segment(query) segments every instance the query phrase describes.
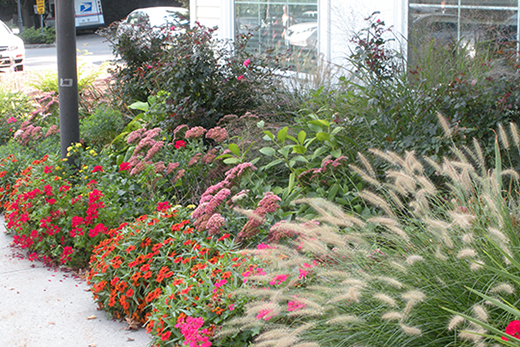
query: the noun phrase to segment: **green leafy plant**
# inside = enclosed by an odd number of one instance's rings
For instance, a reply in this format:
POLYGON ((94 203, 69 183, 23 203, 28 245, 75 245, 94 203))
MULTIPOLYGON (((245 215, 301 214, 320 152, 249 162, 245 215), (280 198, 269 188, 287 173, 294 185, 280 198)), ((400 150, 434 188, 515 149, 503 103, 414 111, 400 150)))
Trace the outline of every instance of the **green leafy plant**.
POLYGON ((47 27, 43 28, 43 34, 40 28, 27 27, 23 29, 23 32, 19 34, 25 44, 51 44, 55 42, 56 38, 55 27, 47 27))
POLYGON ((87 143, 90 145, 98 147, 102 147, 111 143, 120 133, 123 129, 126 122, 121 113, 117 110, 106 107, 99 107, 92 114, 81 119, 80 128, 80 133, 87 143))

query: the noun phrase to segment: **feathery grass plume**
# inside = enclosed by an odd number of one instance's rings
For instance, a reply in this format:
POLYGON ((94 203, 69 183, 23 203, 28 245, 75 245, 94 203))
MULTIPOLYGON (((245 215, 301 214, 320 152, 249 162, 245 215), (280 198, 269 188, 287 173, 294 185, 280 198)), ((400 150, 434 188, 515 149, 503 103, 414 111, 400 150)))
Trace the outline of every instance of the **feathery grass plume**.
POLYGON ((461 339, 469 341, 476 343, 482 340, 483 337, 481 335, 485 334, 487 330, 481 329, 472 330, 470 329, 460 331, 458 335, 461 339))
POLYGON ((390 170, 386 172, 387 179, 388 178, 393 179, 396 186, 409 193, 414 193, 416 189, 416 184, 414 178, 407 174, 403 172, 399 171, 394 171, 390 170))
POLYGON ((428 201, 428 197, 429 195, 427 191, 425 189, 421 188, 416 193, 416 197, 415 202, 417 207, 417 211, 413 211, 415 215, 428 215, 430 211, 430 205, 428 201))
POLYGON ((405 163, 403 159, 395 153, 390 151, 383 152, 383 151, 376 149, 369 149, 370 152, 384 160, 391 164, 399 166, 404 167, 405 163))
POLYGON ((371 185, 378 187, 382 184, 377 180, 369 175, 361 169, 355 165, 354 164, 350 164, 348 165, 351 170, 352 171, 360 176, 360 178, 371 185))
POLYGON ((510 146, 508 137, 501 123, 498 126, 499 136, 503 146, 505 149, 509 149, 510 146))
POLYGON ((403 286, 403 284, 397 280, 393 278, 385 276, 378 276, 377 279, 386 283, 398 289, 401 289, 403 286))
POLYGON ((400 323, 399 325, 405 334, 410 335, 415 335, 420 336, 422 335, 422 331, 419 328, 413 327, 400 323))
POLYGON ((392 183, 385 183, 384 186, 387 190, 387 192, 394 192, 399 194, 404 197, 406 197, 410 194, 407 191, 400 186, 392 183))
POLYGON ((514 144, 520 151, 520 139, 517 125, 516 124, 516 123, 511 122, 510 125, 510 129, 514 144))
POLYGON ((442 172, 443 171, 441 166, 434 160, 429 157, 425 157, 427 156, 423 157, 423 158, 428 164, 429 165, 435 170, 437 174, 441 174, 442 172))
POLYGON ((359 191, 359 196, 364 200, 372 204, 377 207, 379 207, 384 210, 384 212, 388 215, 395 218, 395 214, 388 203, 383 199, 379 196, 369 191, 365 190, 364 190, 360 192, 359 191))
POLYGON ((449 259, 442 253, 442 252, 440 248, 440 246, 439 246, 436 248, 435 257, 442 261, 445 261, 449 259))
POLYGON ((481 261, 474 261, 476 262, 472 262, 472 264, 470 266, 470 270, 474 271, 478 271, 483 269, 482 263, 483 264, 481 261))
POLYGON ((358 152, 358 157, 365 168, 370 176, 375 179, 376 175, 376 174, 371 164, 362 153, 358 152))
POLYGON ((462 238, 463 242, 469 244, 473 242, 474 238, 474 234, 472 233, 467 233, 465 234, 464 234, 462 238))
POLYGON ((475 150, 476 155, 478 159, 478 163, 482 170, 483 175, 486 171, 486 163, 482 149, 480 144, 477 139, 474 138, 473 141, 473 146, 475 150))
POLYGON ((489 234, 493 236, 493 238, 500 242, 501 243, 505 243, 509 240, 506 235, 497 229, 492 227, 489 227, 488 230, 489 234))
POLYGON ((500 283, 492 288, 490 291, 491 293, 495 293, 500 294, 500 293, 507 294, 513 294, 515 290, 513 286, 507 283, 500 283))
POLYGON ((389 225, 385 226, 391 231, 404 240, 404 241, 409 242, 410 240, 410 238, 406 232, 400 228, 395 226, 389 225))
POLYGON ((461 176, 461 182, 464 187, 465 191, 469 193, 470 192, 476 193, 475 192, 475 191, 473 183, 468 170, 467 169, 463 169, 460 178, 461 176))
POLYGON ((359 299, 361 295, 360 291, 361 287, 355 286, 350 286, 352 287, 348 287, 348 291, 347 292, 340 295, 338 295, 328 301, 328 303, 335 303, 345 301, 350 301, 359 302, 359 299))
POLYGON ((422 256, 418 255, 412 255, 406 258, 406 262, 410 265, 414 265, 413 264, 418 261, 422 261, 425 259, 422 256))
POLYGON ((440 112, 437 112, 437 116, 440 124, 447 138, 451 138, 452 137, 452 133, 448 123, 446 119, 442 116, 440 112))
POLYGON ((401 295, 402 298, 407 301, 419 302, 423 301, 426 297, 426 295, 422 292, 418 290, 409 290, 401 295))
POLYGON ((427 177, 423 176, 416 176, 416 179, 419 183, 424 189, 427 193, 427 194, 431 196, 435 196, 437 192, 437 190, 435 186, 427 177))
POLYGON ((310 317, 316 317, 321 316, 325 313, 323 309, 309 309, 305 308, 298 310, 289 312, 287 315, 289 317, 301 316, 310 317))
POLYGON ((350 286, 366 287, 367 285, 368 284, 364 281, 358 279, 350 278, 340 282, 343 284, 352 285, 350 286))
MULTIPOLYGON (((320 217, 314 219, 317 221, 324 221, 328 222, 333 225, 351 227, 355 225, 359 227, 364 227, 365 223, 360 219, 346 213, 338 206, 324 199, 319 198, 311 199, 302 198, 294 201, 295 204, 300 204, 304 203, 310 205, 315 211, 319 213, 320 217)), ((286 224, 284 224, 285 229, 286 224)))
POLYGON ((448 213, 452 219, 452 223, 453 223, 459 226, 464 229, 468 228, 472 226, 472 222, 475 220, 475 216, 470 214, 464 213, 459 213, 456 211, 449 211, 448 213))
POLYGON ((320 344, 312 342, 306 342, 302 343, 299 343, 295 345, 292 346, 294 347, 320 347, 320 344))
POLYGON ((397 304, 395 300, 388 295, 383 293, 376 293, 375 295, 374 293, 374 298, 378 299, 379 300, 384 303, 388 304, 389 306, 393 307, 397 306, 397 304))
POLYGON ((448 330, 452 331, 453 330, 463 322, 464 322, 465 319, 459 315, 454 315, 450 321, 448 325, 448 330))
POLYGON ((457 258, 461 259, 464 258, 475 257, 477 254, 475 250, 473 249, 468 248, 460 250, 458 254, 457 253, 457 258))
POLYGON ((405 207, 402 201, 401 200, 393 190, 389 190, 387 193, 390 197, 392 201, 396 206, 397 208, 401 210, 405 209, 405 207))
POLYGON ((459 160, 461 162, 468 165, 472 165, 469 162, 467 157, 466 156, 458 147, 452 146, 450 148, 455 155, 459 160))
POLYGON ((383 314, 381 318, 384 320, 394 320, 401 321, 404 317, 404 315, 402 313, 394 311, 391 311, 384 314, 383 314))
POLYGON ((472 308, 475 318, 479 319, 480 321, 485 322, 489 319, 489 316, 487 312, 483 306, 476 304, 478 305, 474 305, 472 308))
POLYGON ((442 169, 441 173, 451 179, 453 183, 460 183, 461 178, 457 171, 455 169, 454 165, 449 161, 445 159, 442 165, 442 169))
POLYGON ((346 323, 358 323, 363 321, 358 317, 354 315, 341 315, 327 321, 326 323, 329 324, 338 324, 342 325, 346 323))
POLYGON ((504 220, 502 214, 499 209, 495 201, 488 193, 485 193, 481 195, 485 202, 486 203, 485 208, 486 208, 490 211, 492 216, 496 218, 498 222, 500 228, 503 228, 504 224, 504 220))
POLYGON ((502 170, 501 174, 503 175, 501 176, 510 176, 516 180, 518 181, 520 178, 520 176, 517 171, 516 171, 512 169, 505 169, 507 170, 502 170))
POLYGON ((424 172, 424 168, 422 164, 419 162, 415 156, 415 151, 406 151, 405 156, 405 163, 404 167, 407 173, 411 175, 413 175, 416 173, 421 174, 424 172))

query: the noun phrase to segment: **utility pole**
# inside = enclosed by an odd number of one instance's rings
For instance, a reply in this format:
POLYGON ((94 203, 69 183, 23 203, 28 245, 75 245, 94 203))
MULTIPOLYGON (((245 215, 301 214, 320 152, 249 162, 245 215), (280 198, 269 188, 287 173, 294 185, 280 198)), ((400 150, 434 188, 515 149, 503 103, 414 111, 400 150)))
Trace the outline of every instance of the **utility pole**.
MULTIPOLYGON (((77 69, 76 46, 75 13, 74 0, 56 0, 56 27, 59 97, 59 106, 61 153, 61 158, 67 158, 67 148, 72 145, 79 142, 79 124, 78 101, 77 69)), ((68 164, 78 167, 77 158, 68 157, 68 164)))
POLYGON ((21 0, 17 0, 17 4, 18 18, 18 24, 19 32, 22 33, 23 31, 23 21, 21 7, 21 0))

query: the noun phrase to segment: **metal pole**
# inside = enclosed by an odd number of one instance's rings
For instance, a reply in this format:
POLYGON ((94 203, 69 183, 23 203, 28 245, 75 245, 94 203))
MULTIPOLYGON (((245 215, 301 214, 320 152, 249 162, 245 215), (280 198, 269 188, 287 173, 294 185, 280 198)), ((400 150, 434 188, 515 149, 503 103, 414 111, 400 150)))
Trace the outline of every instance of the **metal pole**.
POLYGON ((23 21, 21 8, 21 4, 20 0, 17 0, 18 19, 18 25, 20 34, 21 33, 23 32, 23 21))
MULTIPOLYGON (((72 145, 79 142, 79 124, 78 101, 77 70, 75 21, 74 0, 56 0, 56 27, 58 74, 59 90, 59 107, 61 150, 61 158, 67 158, 67 148, 72 145)), ((74 158, 68 157, 69 164, 78 167, 78 164, 74 158)))
POLYGON ((42 37, 44 34, 44 30, 43 28, 44 24, 43 19, 43 15, 40 15, 40 21, 41 33, 42 37))

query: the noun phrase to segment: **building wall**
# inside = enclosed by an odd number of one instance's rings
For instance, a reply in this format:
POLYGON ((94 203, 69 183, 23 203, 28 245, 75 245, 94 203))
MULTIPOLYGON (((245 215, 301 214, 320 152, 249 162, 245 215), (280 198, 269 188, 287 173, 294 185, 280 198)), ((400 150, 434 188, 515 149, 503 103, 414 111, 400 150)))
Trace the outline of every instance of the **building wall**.
MULTIPOLYGON (((407 27, 407 8, 408 0, 318 0, 319 22, 319 32, 318 47, 319 53, 323 55, 326 61, 341 65, 345 65, 348 57, 353 47, 350 41, 354 34, 366 26, 365 18, 377 10, 381 13, 376 16, 384 21, 387 26, 393 28, 394 48, 398 48, 404 51, 407 46, 403 44, 406 37, 407 27)), ((197 21, 206 26, 219 26, 219 38, 234 39, 234 0, 190 0, 191 23, 197 21)))

